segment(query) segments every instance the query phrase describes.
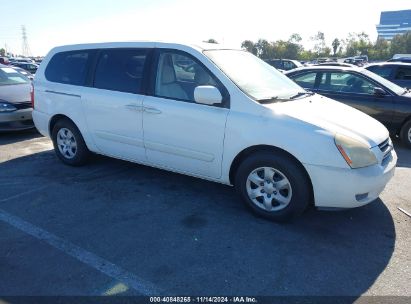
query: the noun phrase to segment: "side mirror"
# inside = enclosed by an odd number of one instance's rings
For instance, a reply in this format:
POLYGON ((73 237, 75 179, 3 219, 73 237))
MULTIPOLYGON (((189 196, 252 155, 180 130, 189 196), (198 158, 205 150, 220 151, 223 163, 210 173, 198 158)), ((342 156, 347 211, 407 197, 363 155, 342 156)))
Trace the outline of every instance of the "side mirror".
POLYGON ((194 99, 196 103, 204 104, 209 105, 217 104, 221 104, 223 99, 219 89, 213 86, 206 85, 204 86, 197 86, 194 91, 194 99))
POLYGON ((383 96, 387 95, 386 91, 383 89, 379 87, 375 87, 374 90, 374 95, 379 97, 383 97, 383 96))

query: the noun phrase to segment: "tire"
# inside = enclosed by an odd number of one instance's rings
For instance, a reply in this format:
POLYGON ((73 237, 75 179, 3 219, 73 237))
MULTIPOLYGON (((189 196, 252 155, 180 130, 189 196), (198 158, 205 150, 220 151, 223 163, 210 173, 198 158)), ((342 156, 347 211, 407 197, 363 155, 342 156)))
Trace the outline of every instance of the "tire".
POLYGON ((302 214, 309 204, 312 198, 311 183, 305 171, 297 161, 284 153, 274 152, 260 152, 247 157, 240 165, 236 173, 235 180, 235 188, 247 206, 257 215, 265 218, 279 222, 284 222, 292 220, 302 214), (253 200, 250 193, 254 193, 256 197, 253 200))
POLYGON ((411 148, 411 120, 408 120, 403 126, 400 133, 400 137, 402 142, 409 148, 411 148))
POLYGON ((90 153, 79 130, 74 123, 67 119, 62 119, 57 121, 52 131, 52 139, 55 152, 58 158, 64 163, 71 166, 80 166, 85 164, 88 160, 90 153))

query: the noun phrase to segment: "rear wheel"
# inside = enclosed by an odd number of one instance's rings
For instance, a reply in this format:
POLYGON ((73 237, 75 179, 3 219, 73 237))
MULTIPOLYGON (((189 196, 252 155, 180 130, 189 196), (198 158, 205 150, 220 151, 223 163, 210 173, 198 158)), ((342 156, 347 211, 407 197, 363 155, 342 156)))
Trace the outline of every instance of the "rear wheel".
POLYGON ((90 153, 80 132, 73 122, 67 119, 62 119, 57 122, 53 128, 52 133, 52 139, 54 147, 56 154, 63 163, 73 166, 78 166, 82 165, 87 162, 90 153))
POLYGON ((402 128, 400 133, 400 137, 403 143, 409 148, 411 148, 411 120, 410 120, 406 122, 402 128))
POLYGON ((260 216, 277 221, 287 221, 299 215, 305 210, 309 203, 311 198, 311 185, 304 170, 295 160, 288 156, 281 153, 271 152, 260 152, 249 157, 242 162, 237 171, 235 182, 236 189, 248 207, 255 213, 260 216))

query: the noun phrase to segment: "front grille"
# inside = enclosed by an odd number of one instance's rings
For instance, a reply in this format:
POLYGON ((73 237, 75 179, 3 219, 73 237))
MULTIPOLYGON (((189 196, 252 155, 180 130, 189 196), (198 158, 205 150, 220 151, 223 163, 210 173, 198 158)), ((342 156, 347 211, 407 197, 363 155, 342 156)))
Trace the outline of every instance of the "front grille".
POLYGON ((389 138, 388 138, 380 144, 378 145, 381 151, 384 153, 390 148, 390 145, 389 138))
POLYGON ((13 103, 13 106, 17 108, 19 110, 24 109, 28 109, 32 107, 32 105, 30 101, 25 101, 27 102, 13 103))
POLYGON ((387 164, 387 163, 390 159, 391 155, 391 153, 390 153, 393 148, 393 146, 390 140, 390 138, 388 138, 378 145, 379 148, 384 155, 383 156, 381 164, 383 165, 383 166, 387 164))

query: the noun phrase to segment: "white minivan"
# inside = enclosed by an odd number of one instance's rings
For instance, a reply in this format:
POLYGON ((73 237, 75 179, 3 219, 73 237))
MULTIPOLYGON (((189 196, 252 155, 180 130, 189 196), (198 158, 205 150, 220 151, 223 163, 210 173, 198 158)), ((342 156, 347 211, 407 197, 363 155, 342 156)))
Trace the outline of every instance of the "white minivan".
POLYGON ((125 42, 65 46, 54 48, 46 57, 36 74, 34 82, 34 106, 33 117, 36 127, 43 135, 51 137, 57 156, 66 164, 75 166, 84 164, 91 152, 131 161, 235 186, 245 203, 257 214, 275 220, 288 220, 300 214, 311 204, 323 208, 350 208, 364 205, 376 199, 393 175, 397 159, 387 129, 377 121, 358 110, 305 90, 259 58, 242 50, 224 48, 217 44, 190 45, 158 42, 125 42))

